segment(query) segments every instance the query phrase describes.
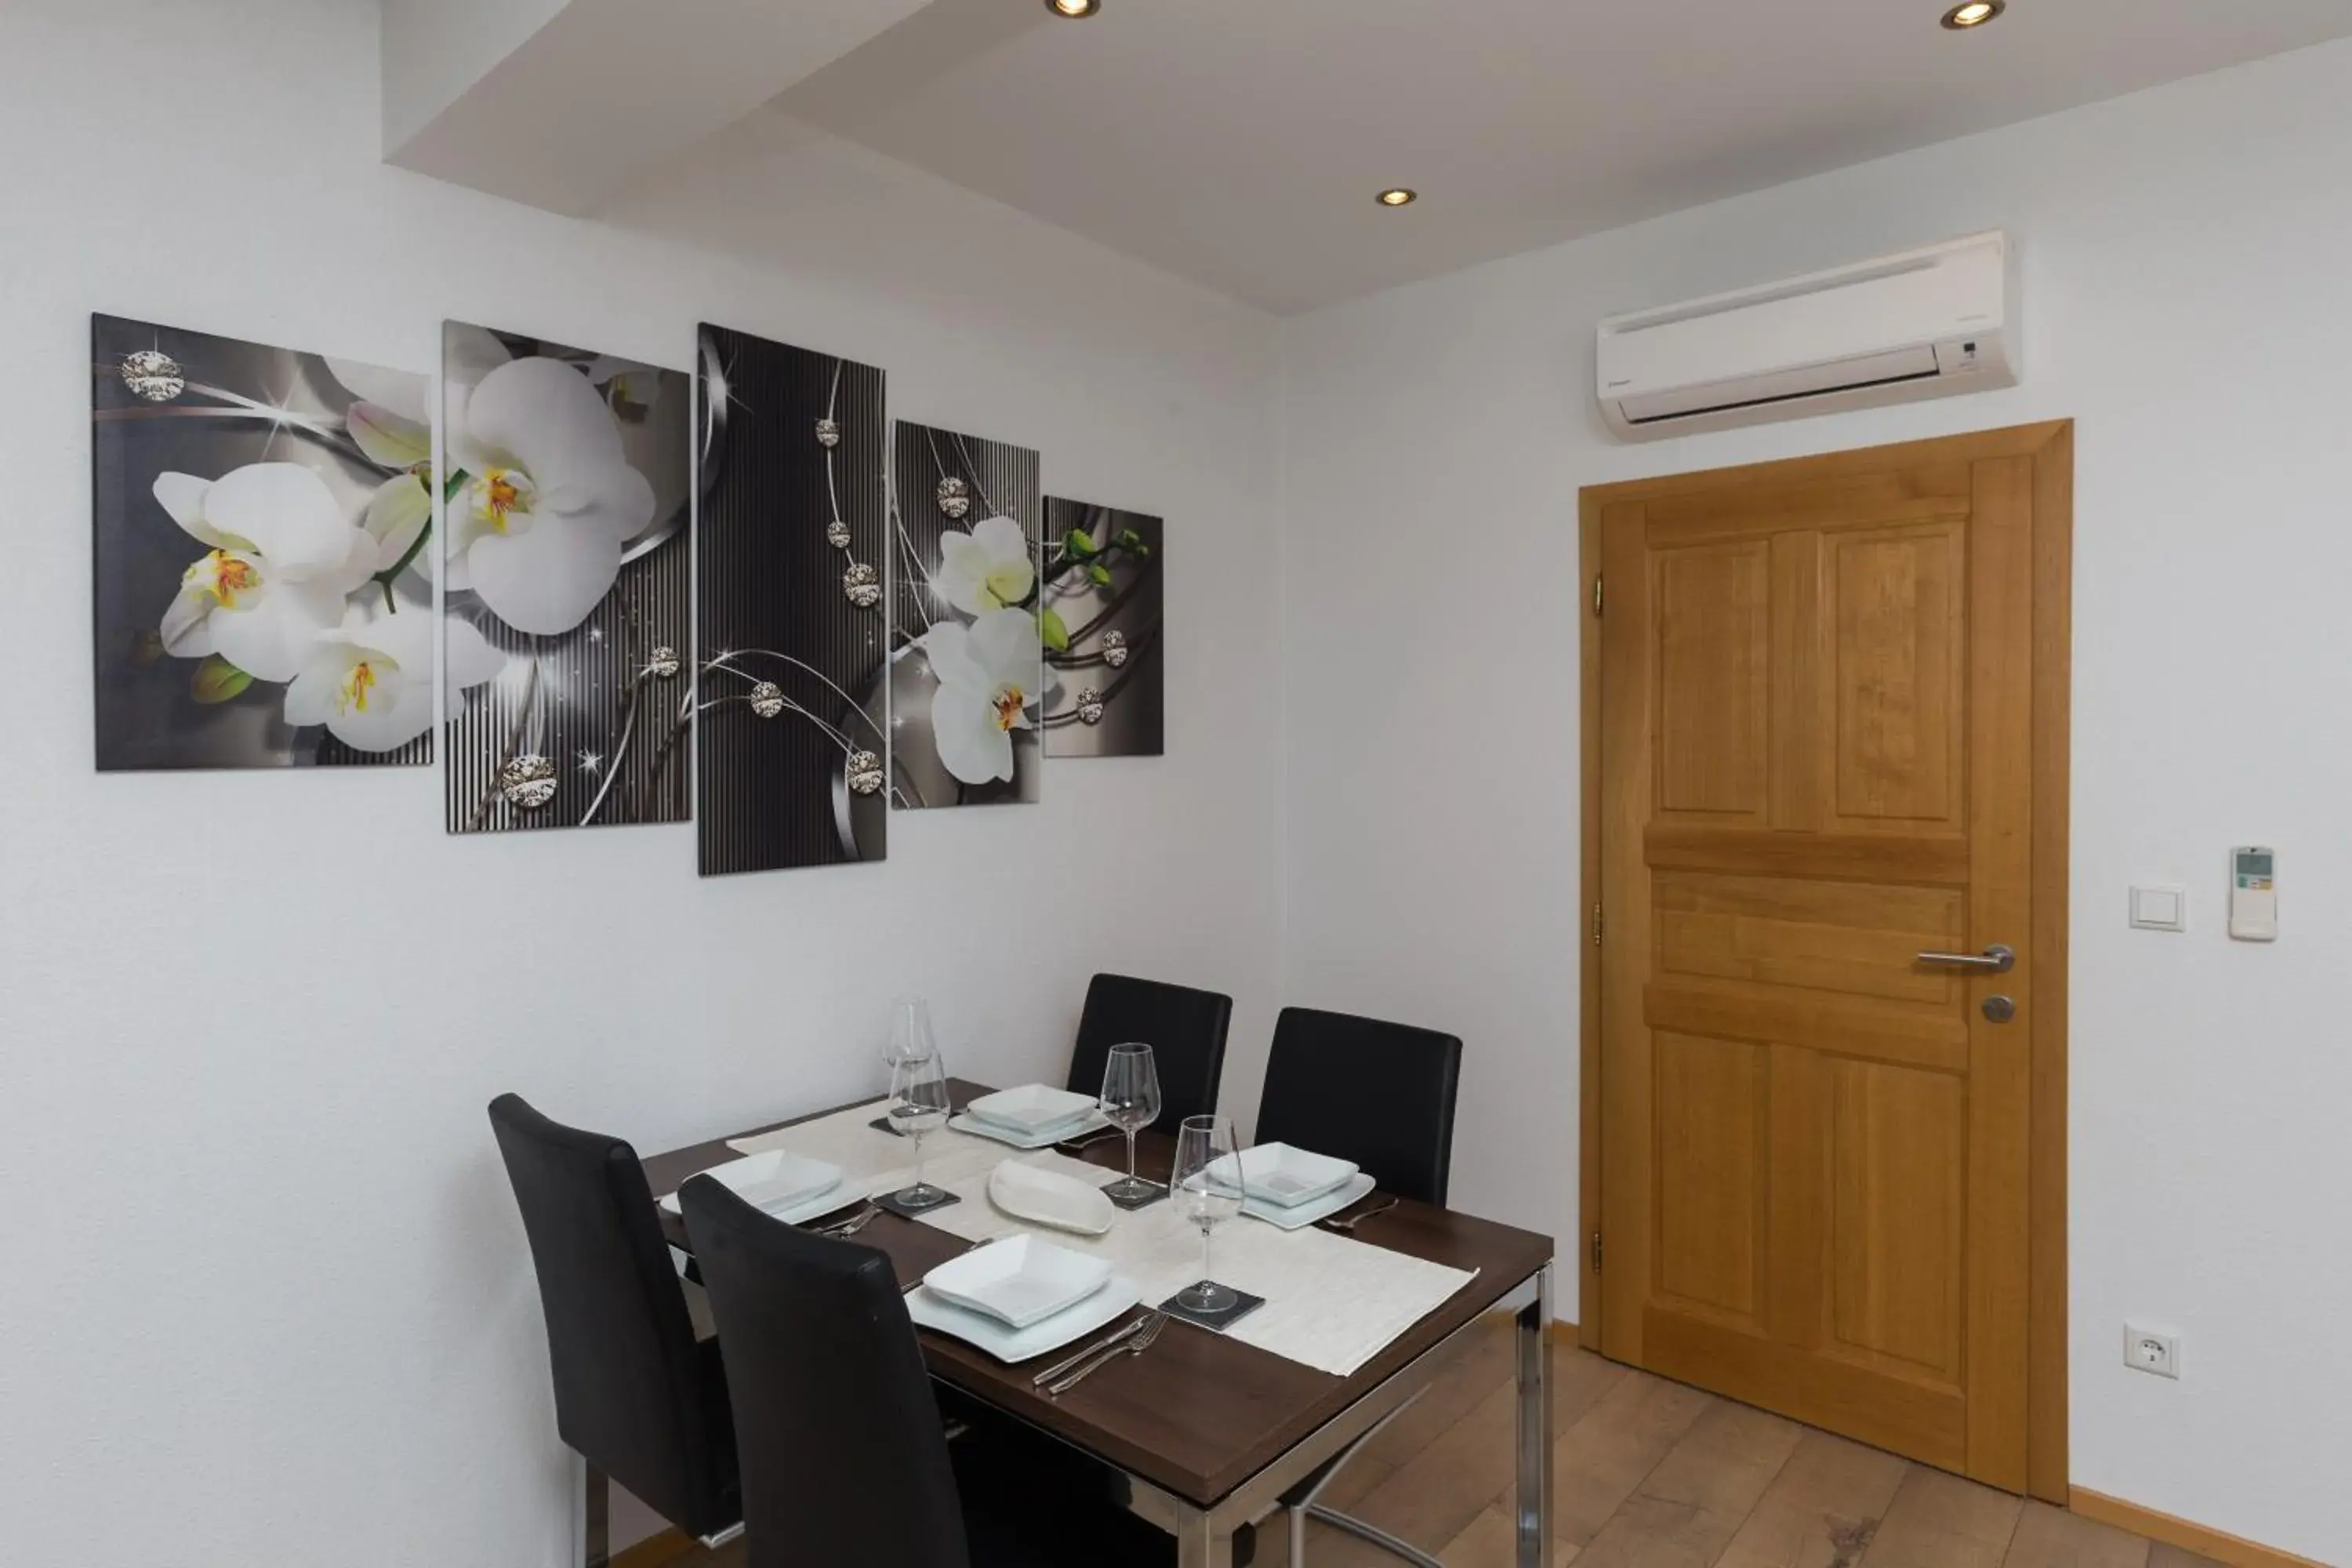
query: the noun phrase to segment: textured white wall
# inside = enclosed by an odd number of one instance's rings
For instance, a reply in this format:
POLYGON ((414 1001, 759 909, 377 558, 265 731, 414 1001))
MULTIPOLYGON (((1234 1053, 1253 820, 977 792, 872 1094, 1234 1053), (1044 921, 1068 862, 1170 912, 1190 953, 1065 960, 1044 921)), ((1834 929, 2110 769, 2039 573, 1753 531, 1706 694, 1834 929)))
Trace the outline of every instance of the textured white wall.
POLYGON ((889 994, 929 994, 954 1067, 1002 1079, 1058 1073, 1089 972, 1127 964, 1236 994, 1234 1103, 1250 1106, 1278 984, 1277 590, 1266 565, 1275 490, 1272 325, 1259 315, 879 159, 818 140, 734 148, 770 194, 763 217, 726 207, 690 167, 611 226, 570 222, 379 166, 376 11, 366 0, 8 0, 0 21, 0 451, 8 668, 0 753, 0 1480, 10 1562, 217 1565, 315 1562, 556 1566, 571 1545, 534 1284, 482 1109, 502 1089, 653 1150, 870 1089, 889 994), (1173 628, 1166 759, 1053 763, 1039 807, 900 815, 885 866, 698 881, 688 828, 631 827, 456 841, 440 832, 436 775, 425 770, 95 775, 90 760, 87 316, 93 309, 423 370, 446 314, 685 366, 701 318, 887 366, 895 412, 1041 447, 1049 489, 1166 513, 1173 628))
POLYGON ((2059 416, 2077 417, 2072 1166, 2074 1480, 2326 1561, 2352 1560, 2352 1497, 2338 1475, 2352 1372, 2326 1350, 2334 1310, 2352 1296, 2341 967, 2352 930, 2345 585, 2352 577, 2346 364, 2352 363, 2352 44, 2336 44, 1413 285, 1289 322, 1286 333, 1288 1000, 1372 1008, 1456 1028, 1470 1040, 1455 1189, 1464 1202, 1570 1236, 1577 1228, 1578 616, 1576 489, 1584 484, 2059 416), (2022 242, 2028 345, 2024 385, 2004 393, 1636 447, 1610 442, 1593 413, 1591 335, 1596 318, 1996 226, 2022 242), (2224 851, 2250 840, 2281 847, 2283 940, 2269 948, 2224 937, 2224 851), (2168 1384, 2122 1368, 2119 1329, 2127 1313, 2183 1333, 2183 1380, 2168 1384), (2187 884, 2192 929, 2181 937, 2126 930, 2126 887, 2135 879, 2187 884))

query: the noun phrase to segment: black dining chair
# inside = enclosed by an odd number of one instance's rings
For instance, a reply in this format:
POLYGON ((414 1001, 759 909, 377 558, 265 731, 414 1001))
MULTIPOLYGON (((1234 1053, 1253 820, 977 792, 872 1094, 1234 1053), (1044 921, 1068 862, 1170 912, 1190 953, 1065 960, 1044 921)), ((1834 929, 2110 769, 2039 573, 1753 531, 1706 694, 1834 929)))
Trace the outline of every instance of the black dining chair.
POLYGON ((801 1568, 806 1564, 856 1564, 860 1568, 1091 1568, 1175 1563, 1174 1540, 1110 1503, 1106 1471, 1041 1434, 993 1433, 988 1441, 950 1441, 888 1256, 869 1247, 806 1233, 768 1216, 711 1178, 697 1176, 681 1188, 680 1204, 723 1343, 742 1463, 748 1568, 801 1568))
POLYGON ((1172 1132, 1185 1118, 1215 1110, 1233 1003, 1223 994, 1166 983, 1109 973, 1097 973, 1090 981, 1067 1080, 1067 1089, 1092 1096, 1101 1091, 1110 1047, 1134 1041, 1150 1045, 1162 1094, 1163 1109, 1152 1127, 1172 1132))
POLYGON ((606 1479, 621 1485, 686 1533, 713 1544, 731 1535, 741 1518, 733 1426, 717 1342, 698 1342, 681 1284, 640 1162, 627 1142, 554 1123, 512 1093, 492 1101, 488 1110, 523 1219, 536 1270, 548 1335, 559 1436, 589 1463, 589 1565, 604 1563, 606 1479))
MULTIPOLYGON (((1255 1131, 1259 1142, 1284 1142, 1355 1163, 1388 1194, 1442 1206, 1446 1202, 1462 1049, 1460 1037, 1423 1028, 1342 1014, 1291 1006, 1277 1016, 1255 1131)), ((1342 1468, 1389 1423, 1414 1402, 1410 1399, 1299 1482, 1281 1500, 1288 1519, 1291 1568, 1306 1568, 1306 1524, 1311 1518, 1340 1529, 1421 1568, 1442 1568, 1436 1558, 1381 1529, 1316 1500, 1342 1468)))

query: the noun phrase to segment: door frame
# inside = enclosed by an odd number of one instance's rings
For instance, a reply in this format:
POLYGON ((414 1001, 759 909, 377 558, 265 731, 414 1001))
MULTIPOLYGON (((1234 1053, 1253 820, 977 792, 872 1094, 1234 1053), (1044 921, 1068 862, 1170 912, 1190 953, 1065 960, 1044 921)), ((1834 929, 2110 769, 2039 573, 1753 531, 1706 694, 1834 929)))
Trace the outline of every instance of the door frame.
POLYGON ((1580 491, 1581 859, 1580 1060, 1579 1343, 1600 1350, 1602 1309, 1599 1267, 1602 1167, 1600 931, 1586 922, 1601 908, 1601 625, 1606 599, 1596 595, 1604 508, 1748 480, 1832 480, 1914 461, 1964 461, 2021 457, 2033 460, 2032 857, 2033 1000, 2030 1043, 2028 1345, 2028 1489, 2031 1495, 2063 1508, 2068 1503, 2067 1064, 2073 420, 2063 420, 1586 488, 1580 491))

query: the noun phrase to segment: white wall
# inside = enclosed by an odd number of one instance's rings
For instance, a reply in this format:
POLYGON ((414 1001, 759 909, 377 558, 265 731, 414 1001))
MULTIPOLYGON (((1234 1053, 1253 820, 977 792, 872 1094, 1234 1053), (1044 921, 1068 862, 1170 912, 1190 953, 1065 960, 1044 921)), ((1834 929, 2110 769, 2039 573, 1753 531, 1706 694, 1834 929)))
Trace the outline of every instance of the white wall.
POLYGON ((375 7, 362 0, 12 0, 0 8, 0 538, 9 631, 0 819, 0 1556, 13 1563, 560 1564, 571 1546, 534 1285, 482 1109, 502 1089, 653 1150, 872 1089, 886 1002, 903 988, 933 997, 954 1066, 999 1079, 1058 1072, 1089 972, 1129 963, 1236 994, 1234 1100, 1250 1105, 1278 984, 1277 595, 1265 563, 1275 490, 1272 324, 1260 316, 884 161, 821 141, 738 150, 770 171, 772 220, 719 209, 698 170, 681 171, 615 227, 570 222, 380 166, 375 7), (93 309, 424 370, 446 314, 685 366, 701 318, 887 366, 895 412, 1041 447, 1049 489, 1166 513, 1175 628, 1166 759, 1052 763, 1042 806, 898 816, 887 866, 698 881, 687 827, 446 838, 430 771, 95 775, 91 763, 87 317, 93 309))
POLYGON ((1464 1202, 1570 1236, 1576 1231, 1579 486, 2063 416, 2079 419, 2075 626, 2072 1167, 2074 1481, 2327 1561, 2352 1560, 2352 1494, 2340 1479, 2352 1370, 2332 1352, 2331 1316, 2352 1294, 2341 973, 2352 931, 2346 584, 2352 579, 2352 44, 2337 44, 1523 256, 1295 320, 1286 329, 1288 1000, 1364 1007, 1455 1027, 1470 1040, 1455 1187, 1464 1202), (1995 226, 2022 241, 2028 348, 2024 385, 2005 393, 1637 447, 1612 444, 1593 415, 1590 335, 1596 318, 1995 226), (2283 940, 2270 948, 2224 938, 2224 850, 2244 841, 2281 846, 2283 940), (2122 1369, 2119 1330, 2126 1312, 2183 1333, 2184 1379, 2172 1384, 2122 1369), (2181 937, 2127 931, 2125 888, 2136 879, 2189 885, 2192 931, 2181 937))

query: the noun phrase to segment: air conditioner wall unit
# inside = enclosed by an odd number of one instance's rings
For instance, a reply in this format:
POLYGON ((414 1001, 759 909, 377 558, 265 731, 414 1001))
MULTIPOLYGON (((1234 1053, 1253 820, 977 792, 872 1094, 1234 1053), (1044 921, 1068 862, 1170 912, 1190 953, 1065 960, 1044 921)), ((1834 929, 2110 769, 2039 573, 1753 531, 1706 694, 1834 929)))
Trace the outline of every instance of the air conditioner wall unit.
POLYGON ((2019 377, 2014 254, 2004 234, 1993 232, 1766 286, 1604 320, 1597 335, 1598 395, 1606 421, 1622 436, 1647 438, 2012 385, 2019 377))

